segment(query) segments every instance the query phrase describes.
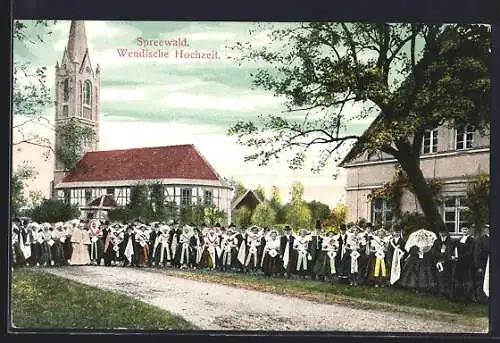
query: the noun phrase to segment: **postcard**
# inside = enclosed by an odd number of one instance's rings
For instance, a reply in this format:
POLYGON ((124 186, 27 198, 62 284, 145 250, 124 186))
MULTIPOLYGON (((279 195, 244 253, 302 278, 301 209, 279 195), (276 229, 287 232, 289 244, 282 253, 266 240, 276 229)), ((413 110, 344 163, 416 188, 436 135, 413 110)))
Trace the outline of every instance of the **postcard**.
POLYGON ((323 332, 456 333, 487 333, 489 324, 489 278, 491 66, 491 27, 479 24, 445 24, 326 22, 190 22, 14 20, 12 143, 11 329, 180 330, 323 332))

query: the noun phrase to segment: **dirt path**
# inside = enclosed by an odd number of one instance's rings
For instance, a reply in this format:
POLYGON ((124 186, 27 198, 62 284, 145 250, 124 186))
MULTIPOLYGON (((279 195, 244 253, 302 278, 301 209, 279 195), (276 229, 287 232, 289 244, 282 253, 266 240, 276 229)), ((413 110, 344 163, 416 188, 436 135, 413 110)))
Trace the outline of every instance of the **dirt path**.
POLYGON ((336 305, 320 304, 305 300, 266 293, 241 289, 217 284, 174 277, 144 269, 113 267, 74 266, 49 269, 44 269, 44 271, 85 284, 128 295, 181 316, 205 330, 236 330, 323 331, 372 331, 395 332, 473 332, 470 328, 450 323, 433 321, 387 312, 354 309, 336 305))

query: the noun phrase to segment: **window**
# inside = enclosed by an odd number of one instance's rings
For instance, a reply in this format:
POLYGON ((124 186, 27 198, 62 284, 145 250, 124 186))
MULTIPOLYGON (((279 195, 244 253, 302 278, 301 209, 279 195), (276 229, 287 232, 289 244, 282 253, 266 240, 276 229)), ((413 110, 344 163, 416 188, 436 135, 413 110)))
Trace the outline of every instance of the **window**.
POLYGON ((438 136, 438 132, 437 128, 432 130, 426 130, 423 136, 422 145, 422 154, 434 153, 437 152, 438 136))
POLYGON ((464 203, 464 197, 448 197, 443 199, 443 217, 445 225, 450 233, 461 233, 461 228, 467 224, 467 222, 465 219, 465 213, 467 209, 464 203))
POLYGON ((69 100, 69 80, 67 79, 65 79, 63 83, 63 101, 66 102, 69 100))
POLYGON ((63 117, 68 117, 69 113, 68 109, 68 105, 63 105, 63 117))
POLYGON ((92 97, 92 86, 90 81, 88 80, 86 80, 84 84, 84 104, 90 106, 92 102, 91 103, 92 97))
POLYGON ((85 203, 89 203, 92 199, 92 194, 91 190, 85 190, 85 203))
POLYGON ((79 95, 80 111, 80 115, 83 115, 83 86, 82 81, 79 81, 79 95))
POLYGON ((213 202, 213 196, 212 191, 208 190, 205 190, 204 193, 204 204, 207 205, 211 205, 213 202))
POLYGON ((181 190, 181 204, 183 205, 187 205, 187 206, 191 205, 192 201, 192 189, 191 189, 186 188, 181 190))
POLYGON ((472 149, 473 139, 473 131, 471 126, 470 125, 466 125, 464 126, 456 129, 456 150, 472 149))
POLYGON ((393 215, 392 214, 392 205, 390 200, 384 199, 374 199, 372 203, 372 223, 376 224, 389 225, 391 224, 393 215))
POLYGON ((69 204, 71 201, 71 193, 69 189, 65 189, 64 192, 64 202, 69 204))
POLYGON ((108 194, 114 195, 114 193, 115 189, 110 187, 111 188, 106 188, 106 194, 110 195, 108 194))

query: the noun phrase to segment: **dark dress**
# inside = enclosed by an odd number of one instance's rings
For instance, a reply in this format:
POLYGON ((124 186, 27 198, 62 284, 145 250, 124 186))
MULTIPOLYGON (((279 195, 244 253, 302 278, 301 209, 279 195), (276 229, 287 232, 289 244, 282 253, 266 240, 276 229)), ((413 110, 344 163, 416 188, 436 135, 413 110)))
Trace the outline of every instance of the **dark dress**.
MULTIPOLYGON (((322 250, 319 251, 313 268, 313 273, 321 277, 326 277, 331 276, 336 274, 335 265, 335 257, 337 252, 335 246, 331 244, 326 244, 329 242, 322 242, 322 250)), ((334 238, 327 237, 326 240, 334 238)))
POLYGON ((420 291, 432 291, 436 288, 436 283, 432 265, 433 261, 432 253, 428 252, 421 255, 419 253, 419 248, 415 246, 411 247, 408 255, 406 259, 403 263, 400 281, 400 286, 410 289, 420 291))
POLYGON ((280 239, 276 237, 275 241, 269 240, 271 241, 267 242, 263 252, 262 269, 265 276, 270 276, 274 274, 281 274, 283 271, 283 264, 280 251, 280 239))
POLYGON ((293 235, 285 236, 287 235, 280 237, 280 247, 282 258, 284 261, 285 259, 285 254, 288 254, 287 259, 288 257, 288 263, 286 267, 284 267, 284 271, 288 274, 288 277, 294 269, 295 268, 294 261, 295 261, 297 257, 295 256, 293 246, 295 237, 293 235), (287 248, 288 245, 288 250, 287 248))
POLYGON ((456 246, 458 257, 456 261, 453 279, 453 296, 456 301, 469 302, 475 298, 474 279, 474 258, 473 254, 474 244, 474 240, 470 235, 457 241, 456 246))
POLYGON ((433 257, 433 261, 436 266, 437 293, 440 295, 445 296, 451 299, 453 294, 452 289, 452 275, 455 263, 452 259, 454 244, 449 236, 443 240, 439 236, 434 242, 431 251, 433 257))
POLYGON ((483 287, 484 280, 487 261, 489 254, 490 250, 489 243, 489 235, 482 235, 475 240, 474 254, 475 276, 475 282, 476 294, 480 302, 487 302, 488 298, 484 292, 483 287))

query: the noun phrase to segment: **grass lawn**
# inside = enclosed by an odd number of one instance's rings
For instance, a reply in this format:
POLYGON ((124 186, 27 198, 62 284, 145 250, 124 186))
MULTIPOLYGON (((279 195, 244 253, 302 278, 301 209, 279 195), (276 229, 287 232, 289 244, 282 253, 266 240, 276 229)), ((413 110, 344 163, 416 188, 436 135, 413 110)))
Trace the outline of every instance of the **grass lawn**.
POLYGON ((11 301, 12 325, 16 328, 30 328, 37 329, 54 328, 67 329, 71 328, 80 329, 120 329, 118 328, 153 330, 192 330, 198 328, 181 317, 126 296, 84 285, 46 273, 24 269, 14 271, 12 275, 11 301))
POLYGON ((441 297, 424 294, 418 294, 405 290, 387 287, 383 288, 377 288, 366 286, 349 286, 321 281, 273 278, 241 274, 199 270, 193 271, 186 271, 168 270, 167 274, 186 278, 218 283, 236 287, 273 293, 283 295, 287 295, 323 303, 338 304, 364 309, 383 310, 410 314, 432 319, 458 323, 484 329, 488 327, 488 306, 484 304, 465 304, 455 303, 441 297))

